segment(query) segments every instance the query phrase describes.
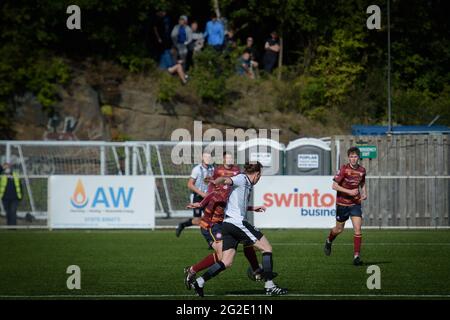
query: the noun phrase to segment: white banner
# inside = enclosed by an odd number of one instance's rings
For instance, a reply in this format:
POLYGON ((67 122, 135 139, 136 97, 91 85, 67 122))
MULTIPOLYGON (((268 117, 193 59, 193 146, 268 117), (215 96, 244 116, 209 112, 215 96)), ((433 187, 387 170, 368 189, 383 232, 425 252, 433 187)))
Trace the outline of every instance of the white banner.
POLYGON ((153 229, 155 225, 155 177, 147 176, 58 176, 49 177, 48 183, 49 227, 54 228, 98 228, 102 229, 125 228, 153 229))
POLYGON ((254 212, 254 223, 256 227, 263 228, 328 228, 335 225, 335 214, 336 192, 331 188, 333 176, 265 176, 255 185, 254 192, 254 206, 265 205, 268 209, 263 213, 254 212))

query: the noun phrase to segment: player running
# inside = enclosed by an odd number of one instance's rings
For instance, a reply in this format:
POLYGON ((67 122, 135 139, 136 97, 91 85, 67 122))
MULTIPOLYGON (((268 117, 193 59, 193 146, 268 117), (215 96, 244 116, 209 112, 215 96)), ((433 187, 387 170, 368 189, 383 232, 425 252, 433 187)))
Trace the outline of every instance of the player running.
POLYGON ((352 222, 354 231, 354 253, 353 264, 357 266, 363 264, 360 255, 360 251, 362 239, 361 227, 362 225, 362 218, 361 201, 368 199, 365 181, 366 171, 358 162, 360 158, 360 150, 356 147, 352 147, 347 151, 348 159, 348 163, 342 166, 334 177, 332 188, 337 191, 336 210, 336 226, 332 228, 328 237, 325 243, 324 251, 327 256, 331 255, 332 241, 344 230, 345 222, 350 218, 352 222))
POLYGON ((225 218, 222 224, 222 247, 223 252, 221 261, 218 261, 213 265, 200 277, 193 282, 193 286, 197 294, 202 297, 204 296, 204 286, 205 282, 216 276, 227 268, 231 266, 239 243, 250 244, 262 251, 262 257, 263 273, 265 281, 265 293, 268 295, 283 295, 287 293, 287 289, 279 288, 272 280, 274 276, 273 273, 272 248, 266 237, 246 220, 247 211, 263 212, 267 209, 263 206, 248 206, 250 197, 253 187, 260 179, 262 166, 259 162, 252 164, 246 164, 244 168, 245 172, 233 177, 220 177, 212 182, 216 185, 224 184, 232 187, 225 211, 225 218))
MULTIPOLYGON (((210 184, 210 193, 200 202, 188 204, 187 208, 203 208, 203 215, 200 222, 201 232, 211 248, 215 249, 214 253, 209 255, 196 264, 185 268, 185 284, 187 289, 191 290, 191 285, 195 278, 196 273, 205 269, 222 259, 222 222, 224 218, 224 211, 231 189, 229 185, 218 185, 210 184)), ((240 174, 240 168, 233 164, 233 156, 225 151, 223 161, 224 164, 217 167, 214 172, 214 179, 221 177, 232 177, 240 174)), ((251 278, 257 281, 262 280, 262 271, 259 266, 255 251, 252 245, 248 245, 244 247, 244 254, 249 262, 253 273, 251 278)))
MULTIPOLYGON (((202 155, 202 162, 193 168, 187 185, 189 189, 192 193, 191 198, 191 202, 200 202, 207 195, 209 182, 212 177, 214 172, 214 168, 211 164, 211 154, 205 151, 202 155)), ((194 225, 199 225, 202 212, 201 208, 193 208, 193 217, 179 224, 176 229, 176 236, 179 237, 184 228, 194 225)))

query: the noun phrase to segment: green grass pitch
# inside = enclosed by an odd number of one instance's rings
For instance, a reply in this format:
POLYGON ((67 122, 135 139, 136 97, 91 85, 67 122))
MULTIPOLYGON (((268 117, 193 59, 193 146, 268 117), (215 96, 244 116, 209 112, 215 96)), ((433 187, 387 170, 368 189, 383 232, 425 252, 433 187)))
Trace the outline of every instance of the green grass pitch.
MULTIPOLYGON (((198 230, 185 230, 180 238, 176 238, 173 230, 139 231, 66 231, 6 230, 0 231, 0 299, 18 298, 69 299, 200 299, 183 286, 183 269, 211 252, 198 230), (78 265, 81 269, 81 290, 67 290, 66 281, 69 276, 66 272, 68 265, 78 265)), ((332 256, 326 257, 323 253, 323 243, 328 230, 263 230, 274 248, 274 271, 280 273, 275 282, 289 289, 289 294, 282 299, 450 299, 450 230, 364 230, 362 255, 365 265, 358 267, 352 266, 352 231, 348 230, 335 241, 332 256), (381 270, 381 290, 369 290, 366 285, 368 265, 378 265, 381 270)), ((205 289, 206 299, 280 299, 277 297, 264 297, 262 289, 264 284, 250 281, 245 274, 248 266, 240 247, 233 266, 206 284, 205 289)))

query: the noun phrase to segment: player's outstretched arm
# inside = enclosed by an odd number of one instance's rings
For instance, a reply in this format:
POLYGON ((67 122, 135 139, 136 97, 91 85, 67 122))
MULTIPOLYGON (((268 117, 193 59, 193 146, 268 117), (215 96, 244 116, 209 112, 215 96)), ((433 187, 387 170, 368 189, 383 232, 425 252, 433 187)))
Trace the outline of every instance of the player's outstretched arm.
POLYGON ((227 177, 220 177, 216 179, 211 181, 214 185, 224 185, 222 184, 228 185, 232 185, 233 183, 231 178, 227 177))
POLYGON ((214 192, 212 192, 208 194, 207 195, 201 202, 191 203, 189 203, 186 207, 186 208, 193 209, 198 208, 202 208, 206 207, 209 202, 213 196, 214 194, 214 192))
POLYGON ((248 206, 247 209, 249 211, 261 212, 265 212, 266 211, 266 207, 264 206, 248 206))
POLYGON ((187 209, 193 209, 200 208, 202 207, 200 202, 195 202, 197 203, 190 203, 187 205, 186 206, 187 209))

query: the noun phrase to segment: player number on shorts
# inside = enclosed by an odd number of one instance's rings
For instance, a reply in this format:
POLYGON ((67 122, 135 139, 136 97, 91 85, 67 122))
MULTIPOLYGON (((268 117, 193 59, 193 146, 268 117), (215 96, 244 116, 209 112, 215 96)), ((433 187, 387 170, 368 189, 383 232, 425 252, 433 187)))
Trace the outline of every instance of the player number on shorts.
POLYGON ((67 279, 66 284, 68 289, 70 290, 77 289, 81 289, 81 270, 79 266, 75 265, 69 265, 66 271, 67 274, 71 274, 67 279))
POLYGON ((381 289, 381 271, 379 266, 375 265, 370 265, 367 269, 366 274, 371 274, 368 278, 366 284, 368 289, 370 290, 377 289, 381 289))

